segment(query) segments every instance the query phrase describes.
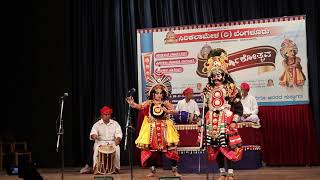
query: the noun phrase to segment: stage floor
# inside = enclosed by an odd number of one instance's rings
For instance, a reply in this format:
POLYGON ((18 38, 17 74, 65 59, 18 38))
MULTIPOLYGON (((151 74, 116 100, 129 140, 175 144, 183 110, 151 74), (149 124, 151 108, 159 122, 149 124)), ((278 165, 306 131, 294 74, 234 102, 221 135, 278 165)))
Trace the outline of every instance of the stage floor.
MULTIPOLYGON (((255 179, 264 180, 313 180, 320 179, 320 166, 313 166, 311 167, 263 167, 256 170, 236 170, 236 174, 235 179, 238 180, 257 180, 255 179)), ((159 180, 159 177, 172 176, 171 171, 167 170, 157 169, 157 176, 150 178, 146 178, 145 175, 150 171, 147 169, 142 169, 138 166, 133 168, 133 172, 134 180, 141 180, 145 179, 152 180, 159 180)), ((89 174, 83 175, 79 174, 80 168, 66 168, 64 172, 64 179, 69 180, 93 180, 95 175, 89 174)), ((60 169, 38 169, 38 171, 42 176, 46 180, 57 180, 61 179, 60 169)), ((120 174, 112 175, 115 180, 130 180, 130 176, 131 176, 129 167, 123 167, 120 174)), ((186 180, 197 180, 206 179, 206 174, 183 174, 181 179, 186 180)), ((3 170, 0 174, 0 180, 14 180, 19 179, 17 175, 13 176, 14 175, 8 176, 3 170)), ((212 174, 212 173, 208 175, 210 180, 218 178, 218 174, 212 174)))

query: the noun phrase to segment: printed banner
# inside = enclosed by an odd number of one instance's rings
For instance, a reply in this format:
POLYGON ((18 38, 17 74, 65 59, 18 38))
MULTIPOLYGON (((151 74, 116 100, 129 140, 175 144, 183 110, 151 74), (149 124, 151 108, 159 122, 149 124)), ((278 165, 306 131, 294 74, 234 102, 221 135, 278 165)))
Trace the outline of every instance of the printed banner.
POLYGON ((201 107, 200 93, 207 82, 207 72, 206 63, 208 54, 212 48, 222 48, 228 53, 229 65, 228 70, 238 86, 243 82, 249 83, 251 88, 249 93, 255 96, 259 105, 270 106, 302 104, 309 104, 306 39, 305 16, 291 16, 274 18, 222 23, 203 25, 196 25, 146 29, 141 29, 137 30, 139 77, 139 97, 140 102, 145 100, 145 94, 143 94, 146 80, 154 71, 161 71, 170 77, 173 90, 171 98, 174 103, 183 98, 182 91, 187 87, 193 88, 195 92, 195 99, 201 107))

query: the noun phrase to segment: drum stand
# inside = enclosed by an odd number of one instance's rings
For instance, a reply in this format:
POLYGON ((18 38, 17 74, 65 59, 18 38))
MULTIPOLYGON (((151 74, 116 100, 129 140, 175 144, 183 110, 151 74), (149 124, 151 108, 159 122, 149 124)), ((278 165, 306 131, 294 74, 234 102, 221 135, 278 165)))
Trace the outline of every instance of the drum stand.
POLYGON ((58 137, 57 138, 57 145, 56 150, 58 154, 59 151, 59 147, 60 145, 61 159, 61 180, 65 179, 64 178, 64 137, 63 120, 62 116, 63 114, 64 100, 64 96, 60 97, 60 103, 61 103, 60 107, 59 124, 59 129, 57 133, 58 137))
POLYGON ((125 140, 124 150, 126 150, 128 144, 127 140, 128 142, 128 130, 130 133, 130 137, 129 148, 128 153, 129 151, 129 162, 130 168, 131 180, 133 180, 133 165, 132 161, 133 149, 133 136, 135 129, 132 125, 131 120, 131 116, 130 118, 131 112, 131 107, 129 104, 128 108, 128 112, 126 121, 126 125, 125 140))

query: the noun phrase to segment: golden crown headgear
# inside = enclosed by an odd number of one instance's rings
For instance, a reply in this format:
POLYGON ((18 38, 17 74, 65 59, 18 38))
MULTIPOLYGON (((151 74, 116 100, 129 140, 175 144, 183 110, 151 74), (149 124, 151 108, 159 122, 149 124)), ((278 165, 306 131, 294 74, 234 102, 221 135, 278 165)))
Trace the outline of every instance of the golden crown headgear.
POLYGON ((207 69, 208 70, 207 73, 209 78, 213 73, 218 72, 222 73, 223 72, 227 73, 228 63, 229 63, 228 59, 228 55, 227 55, 226 51, 220 48, 216 48, 216 49, 211 50, 208 56, 208 60, 207 61, 204 65, 207 69))
POLYGON ((297 45, 293 42, 293 41, 289 39, 285 39, 282 43, 281 45, 280 54, 283 55, 281 56, 285 58, 287 57, 286 54, 287 54, 289 50, 293 50, 295 51, 295 55, 298 51, 297 45))
POLYGON ((164 91, 165 91, 168 97, 171 94, 172 90, 172 88, 171 83, 169 77, 163 74, 164 73, 160 71, 156 71, 151 75, 149 79, 147 79, 145 91, 146 96, 149 97, 150 97, 151 93, 152 90, 160 88, 164 91))

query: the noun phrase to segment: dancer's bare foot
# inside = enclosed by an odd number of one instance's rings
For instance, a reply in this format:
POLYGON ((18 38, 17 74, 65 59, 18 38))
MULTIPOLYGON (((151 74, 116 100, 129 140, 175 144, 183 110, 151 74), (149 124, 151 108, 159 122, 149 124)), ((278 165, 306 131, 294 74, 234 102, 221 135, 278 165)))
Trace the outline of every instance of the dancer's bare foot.
POLYGON ((154 177, 155 175, 155 173, 151 172, 145 176, 150 177, 154 177))
POLYGON ((177 172, 173 172, 173 176, 179 177, 183 176, 177 172))
POLYGON ((182 175, 178 173, 177 168, 178 167, 172 167, 172 171, 174 176, 179 177, 183 176, 182 175))
POLYGON ((119 174, 120 173, 119 169, 115 168, 115 170, 111 173, 114 174, 119 174))
POLYGON ((220 180, 228 180, 225 178, 227 177, 222 175, 217 179, 220 180))
POLYGON ((234 177, 233 176, 229 176, 228 175, 227 180, 234 180, 234 177))
POLYGON ((156 172, 156 170, 155 166, 151 166, 150 169, 150 173, 146 175, 148 176, 146 177, 154 177, 156 172))

